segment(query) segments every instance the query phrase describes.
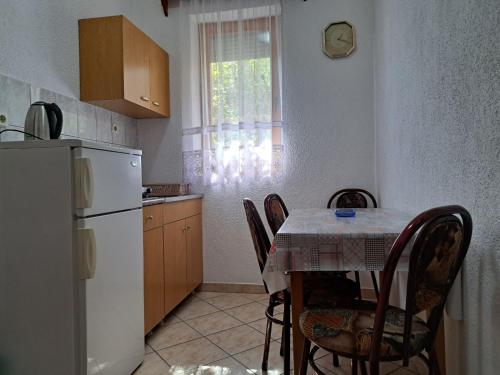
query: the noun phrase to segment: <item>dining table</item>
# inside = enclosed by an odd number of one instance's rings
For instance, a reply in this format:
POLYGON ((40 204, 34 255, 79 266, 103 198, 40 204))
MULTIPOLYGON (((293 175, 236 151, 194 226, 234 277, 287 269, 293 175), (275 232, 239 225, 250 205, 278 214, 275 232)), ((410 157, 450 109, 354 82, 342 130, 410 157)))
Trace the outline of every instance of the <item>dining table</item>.
MULTIPOLYGON (((355 217, 337 217, 334 209, 308 208, 292 210, 275 237, 262 275, 270 294, 286 289, 290 290, 291 302, 293 345, 293 362, 295 370, 299 368, 304 342, 304 338, 299 326, 299 318, 304 309, 304 292, 303 278, 304 272, 353 271, 376 271, 383 272, 386 260, 393 244, 398 236, 413 218, 414 214, 394 209, 380 208, 354 208, 355 217)), ((397 271, 407 271, 409 262, 409 247, 403 251, 397 267, 397 271)))

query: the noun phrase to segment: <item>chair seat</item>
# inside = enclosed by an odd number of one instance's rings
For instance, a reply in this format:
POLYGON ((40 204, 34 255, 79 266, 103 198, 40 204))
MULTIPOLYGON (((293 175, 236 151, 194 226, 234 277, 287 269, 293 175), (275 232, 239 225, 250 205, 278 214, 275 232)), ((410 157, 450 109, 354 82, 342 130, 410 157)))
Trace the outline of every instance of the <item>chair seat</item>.
MULTIPOLYGON (((368 358, 371 347, 376 304, 365 301, 353 301, 350 306, 325 309, 310 309, 302 313, 300 319, 300 327, 305 337, 318 346, 326 350, 350 357, 368 358)), ((380 360, 397 360, 402 358, 404 319, 405 311, 393 306, 389 306, 386 313, 385 326, 380 351, 380 360)), ((430 332, 423 320, 417 317, 413 318, 410 346, 410 355, 416 355, 424 349, 427 343, 430 332)))

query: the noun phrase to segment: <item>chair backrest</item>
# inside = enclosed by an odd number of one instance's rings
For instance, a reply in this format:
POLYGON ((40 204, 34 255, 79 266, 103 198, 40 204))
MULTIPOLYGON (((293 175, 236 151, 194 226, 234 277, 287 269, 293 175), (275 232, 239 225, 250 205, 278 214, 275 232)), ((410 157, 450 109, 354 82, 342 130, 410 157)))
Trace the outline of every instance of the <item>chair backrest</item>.
POLYGON ((270 249, 271 245, 266 231, 264 225, 256 208, 254 203, 249 198, 243 199, 243 203, 247 219, 255 250, 261 273, 263 272, 267 259, 268 253, 270 249))
POLYGON ((378 375, 378 363, 380 346, 385 323, 385 315, 389 300, 391 286, 397 264, 403 251, 407 245, 411 246, 410 253, 406 299, 403 341, 403 361, 406 366, 409 361, 412 320, 414 315, 424 310, 429 313, 427 323, 430 333, 426 348, 429 353, 432 349, 449 292, 465 258, 470 243, 472 232, 472 220, 467 210, 460 206, 444 206, 431 209, 420 214, 411 221, 398 237, 393 246, 386 262, 378 301, 373 330, 373 337, 370 356, 370 372, 378 375))
POLYGON ((288 216, 289 214, 285 204, 279 195, 274 193, 266 196, 264 202, 265 213, 267 218, 267 220, 273 234, 273 235, 277 235, 276 234, 288 216))
POLYGON ((376 200, 373 195, 369 192, 363 189, 355 188, 348 188, 337 191, 330 198, 327 204, 327 208, 331 208, 335 200, 336 200, 334 207, 339 208, 367 208, 368 204, 367 197, 370 199, 373 207, 377 209, 377 204, 376 200))

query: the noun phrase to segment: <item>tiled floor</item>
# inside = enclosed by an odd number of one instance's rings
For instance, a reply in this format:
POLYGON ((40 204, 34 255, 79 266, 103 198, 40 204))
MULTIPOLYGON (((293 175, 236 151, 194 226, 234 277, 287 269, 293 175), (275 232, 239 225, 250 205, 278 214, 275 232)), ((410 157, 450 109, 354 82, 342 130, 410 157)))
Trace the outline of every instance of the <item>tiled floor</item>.
MULTIPOLYGON (((187 299, 147 338, 146 355, 144 362, 134 375, 250 375, 263 373, 260 369, 263 351, 264 335, 266 323, 264 312, 268 299, 267 295, 261 294, 199 292, 187 299)), ((269 369, 266 373, 270 375, 279 375, 283 373, 283 360, 279 353, 281 334, 281 326, 273 325, 272 340, 269 357, 269 369)), ((351 373, 349 361, 341 358, 341 368, 332 367, 332 356, 321 351, 316 355, 317 363, 325 373, 342 375, 351 373)), ((427 374, 424 364, 416 362, 407 370, 394 363, 381 364, 382 374, 401 375, 427 374)), ((283 311, 281 307, 276 313, 281 315, 283 311)), ((314 374, 311 368, 308 374, 314 374)))

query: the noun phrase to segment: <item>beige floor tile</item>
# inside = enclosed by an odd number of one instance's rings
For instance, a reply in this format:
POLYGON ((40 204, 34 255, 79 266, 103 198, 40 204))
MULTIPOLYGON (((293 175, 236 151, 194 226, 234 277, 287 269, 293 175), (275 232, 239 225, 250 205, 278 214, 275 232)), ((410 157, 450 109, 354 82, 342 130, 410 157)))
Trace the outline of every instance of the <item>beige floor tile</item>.
POLYGON ((263 344, 265 336, 252 328, 245 325, 214 334, 206 337, 211 341, 230 354, 238 353, 263 344))
POLYGON ((194 340, 158 351, 159 355, 172 366, 196 367, 228 357, 228 354, 210 342, 205 338, 199 338, 201 339, 194 340))
POLYGON ((246 304, 253 302, 253 301, 239 294, 235 293, 228 293, 223 295, 209 299, 208 302, 218 308, 223 310, 228 309, 246 304))
POLYGON ((196 375, 250 375, 253 373, 234 359, 230 357, 223 359, 204 366, 200 366, 196 375))
MULTIPOLYGON (((380 373, 381 375, 392 374, 392 373, 400 368, 400 366, 392 362, 381 362, 380 365, 380 373)), ((428 374, 426 371, 426 375, 428 374)), ((367 365, 368 367, 368 362, 367 365)))
POLYGON ((229 309, 223 310, 228 314, 234 317, 243 322, 248 323, 258 320, 265 317, 265 311, 266 307, 258 303, 255 302, 229 309))
MULTIPOLYGON (((317 373, 309 366, 307 370, 307 375, 317 375, 317 373)), ((333 374, 332 372, 326 369, 320 367, 320 371, 321 370, 325 373, 329 375, 329 374, 333 374)), ((294 374, 294 370, 292 369, 290 372, 290 374, 294 374)))
POLYGON ((152 353, 146 355, 142 364, 133 374, 136 375, 163 375, 168 374, 169 367, 156 353, 152 353))
MULTIPOLYGON (((264 334, 266 333, 266 331, 267 319, 262 319, 255 321, 248 324, 250 326, 256 329, 260 332, 264 334)), ((281 339, 282 327, 282 326, 277 324, 273 324, 271 332, 271 337, 273 340, 277 340, 281 339)))
POLYGON ((169 314, 163 321, 163 325, 168 325, 177 323, 181 322, 181 320, 173 314, 169 314))
POLYGON ((148 339, 147 344, 151 346, 153 349, 158 350, 192 340, 201 337, 201 335, 193 329, 183 322, 174 324, 161 327, 148 339))
POLYGON ((146 354, 153 353, 153 350, 149 345, 145 344, 145 352, 146 354))
POLYGON ((203 300, 205 300, 220 296, 225 294, 227 293, 217 292, 208 292, 200 291, 202 292, 197 292, 196 291, 195 296, 203 300))
POLYGON ((219 311, 219 312, 214 313, 186 321, 186 323, 199 332, 203 335, 208 335, 242 325, 240 321, 228 315, 224 312, 219 311))
MULTIPOLYGON (((422 375, 426 375, 430 372, 429 371, 426 364, 425 365, 424 361, 417 357, 413 357, 410 361, 410 363, 407 369, 417 374, 422 375)), ((401 364, 403 362, 399 362, 401 366, 401 364)))
MULTIPOLYGON (((340 367, 336 369, 333 365, 333 358, 331 354, 325 355, 320 358, 321 353, 318 352, 315 357, 316 358, 315 363, 322 368, 326 369, 337 375, 351 375, 351 360, 347 358, 343 357, 339 357, 340 367)), ((380 364, 380 371, 381 375, 392 374, 393 371, 397 370, 400 367, 390 362, 384 362, 380 364)), ((367 364, 368 368, 368 362, 367 364)))
POLYGON ((269 295, 266 293, 254 293, 256 294, 248 293, 242 293, 241 295, 249 299, 256 301, 264 301, 267 303, 269 299, 269 295))
MULTIPOLYGON (((389 374, 392 375, 415 375, 415 372, 413 372, 407 369, 400 367, 393 371, 388 373, 384 373, 387 375, 389 374)), ((383 372, 380 373, 384 374, 383 372)))
POLYGON ((201 300, 197 299, 191 299, 183 303, 179 308, 175 310, 175 316, 183 320, 187 320, 219 311, 218 309, 211 305, 201 300))
MULTIPOLYGON (((275 314, 279 313, 283 313, 284 311, 284 305, 282 304, 280 305, 279 305, 274 308, 274 312, 275 314)), ((263 305, 267 307, 268 305, 268 301, 266 300, 257 300, 256 302, 263 305)))
POLYGON ((318 352, 315 356, 315 363, 322 368, 326 369, 339 375, 351 374, 351 363, 349 359, 341 357, 339 357, 340 367, 336 369, 333 365, 333 358, 331 354, 323 355, 318 352))
POLYGON ((176 366, 171 366, 168 372, 168 375, 196 375, 198 371, 198 366, 183 366, 180 365, 176 366))
MULTIPOLYGON (((261 369, 262 359, 263 355, 264 345, 262 345, 257 347, 241 353, 234 355, 234 358, 243 364, 255 373, 259 374, 263 373, 261 369)), ((276 342, 272 342, 270 346, 269 356, 268 361, 268 366, 267 375, 277 375, 282 373, 284 369, 284 363, 282 358, 279 353, 280 349, 280 345, 276 342)), ((292 369, 294 364, 291 364, 292 369)))

